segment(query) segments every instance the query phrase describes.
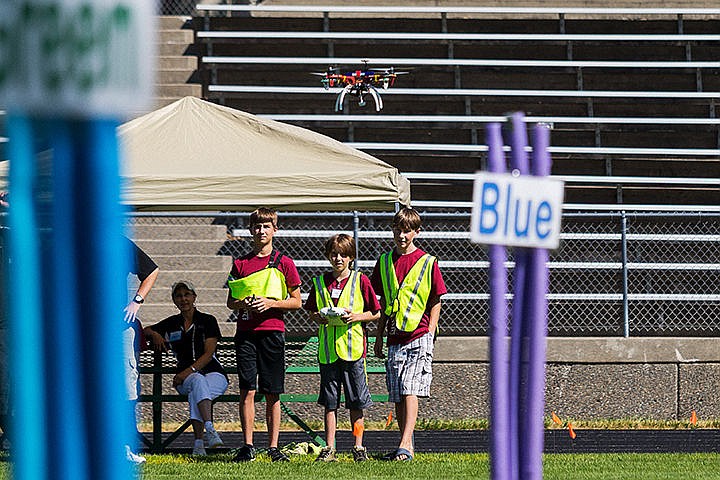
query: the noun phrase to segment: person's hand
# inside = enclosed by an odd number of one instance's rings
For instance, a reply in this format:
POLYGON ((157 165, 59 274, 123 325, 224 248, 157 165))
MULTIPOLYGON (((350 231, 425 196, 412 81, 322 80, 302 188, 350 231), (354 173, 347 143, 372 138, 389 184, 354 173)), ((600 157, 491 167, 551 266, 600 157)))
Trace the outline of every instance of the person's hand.
POLYGON ((362 321, 357 319, 358 315, 354 313, 350 312, 346 307, 346 312, 345 314, 341 316, 342 320, 347 324, 349 324, 355 322, 362 321))
POLYGON ((273 306, 274 300, 268 298, 262 297, 253 297, 249 302, 249 306, 252 311, 259 312, 264 312, 268 310, 273 306))
POLYGON ((140 304, 133 301, 131 301, 124 309, 125 314, 124 319, 126 323, 134 323, 137 319, 137 315, 139 310, 141 306, 140 304))
POLYGON ((374 344, 374 353, 376 357, 380 359, 384 359, 385 355, 383 351, 383 339, 384 338, 381 337, 377 338, 374 344))
POLYGON ((183 384, 183 383, 188 376, 192 373, 189 368, 178 373, 173 377, 173 386, 176 387, 183 384))
POLYGON ((158 352, 167 352, 168 350, 167 346, 164 340, 160 334, 155 333, 150 336, 150 341, 153 351, 158 352))

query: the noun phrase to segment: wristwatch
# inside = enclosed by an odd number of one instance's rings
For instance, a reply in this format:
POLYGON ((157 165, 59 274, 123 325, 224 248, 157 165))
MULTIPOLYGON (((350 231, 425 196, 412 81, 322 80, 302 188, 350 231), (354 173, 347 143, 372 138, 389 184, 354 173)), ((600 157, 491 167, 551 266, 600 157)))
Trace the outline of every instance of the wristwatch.
POLYGON ((140 304, 144 303, 145 299, 140 294, 136 294, 133 298, 133 302, 140 304))

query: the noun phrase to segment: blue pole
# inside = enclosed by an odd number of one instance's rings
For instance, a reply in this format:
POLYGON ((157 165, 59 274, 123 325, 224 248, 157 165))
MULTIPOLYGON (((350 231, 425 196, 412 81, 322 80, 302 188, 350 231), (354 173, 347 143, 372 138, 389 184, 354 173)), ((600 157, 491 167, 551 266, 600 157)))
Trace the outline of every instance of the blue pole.
MULTIPOLYGON (((38 233, 38 214, 35 197, 36 171, 32 121, 25 115, 12 112, 8 117, 9 152, 12 163, 8 179, 12 187, 12 207, 9 212, 9 249, 11 261, 9 270, 15 296, 8 301, 10 317, 8 322, 10 367, 9 372, 13 413, 12 418, 12 454, 15 465, 13 473, 15 480, 41 480, 48 474, 48 455, 46 431, 47 420, 45 406, 46 402, 45 377, 44 335, 52 334, 51 330, 46 329, 42 317, 41 300, 32 294, 43 289, 40 265, 40 247, 38 233)), ((59 288, 48 284, 49 289, 54 292, 59 288)))
POLYGON ((79 214, 76 229, 79 251, 86 255, 86 261, 80 264, 79 275, 89 290, 82 305, 82 316, 93 321, 96 341, 85 345, 90 369, 85 388, 88 420, 96 427, 87 430, 90 453, 90 478, 108 480, 126 480, 132 476, 131 464, 125 460, 123 446, 133 444, 132 414, 125 387, 125 375, 122 362, 122 313, 126 292, 126 276, 129 269, 129 254, 122 240, 123 209, 120 204, 119 174, 116 129, 118 122, 113 119, 98 119, 78 122, 77 127, 81 132, 82 140, 78 157, 77 193, 76 200, 79 214))
MULTIPOLYGON (((549 256, 547 249, 534 248, 529 250, 527 280, 525 318, 528 328, 528 394, 526 424, 524 428, 526 430, 527 448, 522 449, 525 453, 522 463, 522 478, 530 480, 542 480, 542 457, 544 441, 544 397, 547 323, 547 294, 549 283, 547 264, 549 256)), ((534 128, 532 174, 539 177, 544 177, 550 174, 551 161, 547 149, 549 142, 549 131, 546 126, 538 125, 534 128)))
MULTIPOLYGON (((523 385, 525 378, 523 371, 523 362, 524 352, 523 339, 527 337, 527 328, 523 306, 526 293, 525 284, 526 280, 527 248, 514 248, 513 253, 515 264, 513 272, 513 290, 510 357, 510 428, 513 440, 511 454, 513 469, 513 478, 519 478, 520 466, 523 460, 524 450, 526 443, 524 423, 527 408, 526 403, 527 392, 523 385)), ((521 175, 529 174, 529 161, 525 148, 527 144, 527 133, 523 113, 517 112, 511 116, 512 129, 511 142, 511 168, 521 175)))
MULTIPOLYGON (((491 394, 490 398, 491 440, 490 450, 491 468, 491 479, 496 480, 512 480, 511 438, 509 429, 511 413, 508 400, 509 392, 509 379, 508 350, 506 338, 507 334, 508 307, 505 295, 507 291, 507 272, 505 265, 507 258, 506 247, 499 245, 489 245, 488 250, 490 265, 489 277, 490 295, 489 315, 490 351, 490 374, 491 394)), ((500 124, 495 123, 487 125, 488 166, 489 172, 504 173, 506 169, 500 124)))
POLYGON ((82 286, 77 271, 77 265, 85 259, 77 250, 75 226, 77 222, 74 205, 76 172, 74 159, 76 152, 71 125, 67 121, 51 120, 46 123, 53 154, 52 179, 52 203, 49 209, 51 213, 52 242, 46 242, 50 249, 44 257, 49 262, 50 284, 56 288, 53 295, 44 296, 49 304, 46 310, 47 323, 55 327, 47 343, 49 380, 46 385, 52 401, 47 404, 50 429, 49 441, 52 446, 51 467, 57 478, 87 479, 88 457, 88 445, 84 431, 96 425, 88 424, 83 403, 83 390, 86 377, 87 361, 83 354, 82 341, 95 326, 88 326, 84 332, 81 325, 84 319, 81 315, 78 306, 86 292, 83 288, 78 292, 73 286, 82 286), (60 285, 66 285, 61 294, 62 301, 58 302, 58 290, 60 285))

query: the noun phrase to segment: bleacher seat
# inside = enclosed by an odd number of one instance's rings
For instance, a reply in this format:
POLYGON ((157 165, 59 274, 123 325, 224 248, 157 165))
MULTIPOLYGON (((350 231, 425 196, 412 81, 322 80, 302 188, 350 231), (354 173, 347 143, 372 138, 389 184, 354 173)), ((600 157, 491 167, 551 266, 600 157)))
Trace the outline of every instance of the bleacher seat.
POLYGON ((389 7, 199 6, 198 11, 207 15, 194 21, 207 97, 232 107, 270 117, 294 114, 301 119, 283 118, 358 147, 398 167, 402 172, 448 174, 446 179, 416 177, 413 181, 413 199, 428 206, 447 201, 470 204, 471 184, 450 174, 472 172, 485 166, 483 122, 472 117, 502 116, 511 111, 521 111, 552 124, 553 174, 561 176, 606 176, 609 180, 589 187, 587 182, 569 183, 565 202, 609 207, 658 204, 690 209, 720 204, 720 188, 702 183, 717 176, 720 132, 714 108, 720 96, 720 34, 720 9, 687 10, 653 9, 508 9, 447 7, 398 9, 389 7), (393 66, 411 71, 383 93, 384 109, 378 113, 346 99, 344 111, 333 115, 335 90, 326 92, 311 73, 334 65, 349 70, 360 67, 362 59, 371 59, 370 68, 393 66), (662 185, 613 182, 613 177, 686 177, 689 181, 666 188, 662 185), (467 117, 467 121, 432 120, 440 116, 467 117), (213 16, 213 12, 229 12, 243 16, 213 16), (385 116, 396 116, 396 123, 376 120, 385 116), (587 123, 562 121, 570 117, 587 119, 587 123))

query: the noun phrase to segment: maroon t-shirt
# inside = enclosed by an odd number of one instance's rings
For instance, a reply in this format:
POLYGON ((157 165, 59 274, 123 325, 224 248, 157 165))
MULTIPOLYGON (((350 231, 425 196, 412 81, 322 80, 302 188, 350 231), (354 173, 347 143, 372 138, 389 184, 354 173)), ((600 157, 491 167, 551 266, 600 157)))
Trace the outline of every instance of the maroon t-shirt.
MULTIPOLYGON (((394 320, 389 319, 386 328, 388 335, 388 345, 402 345, 407 344, 424 335, 429 332, 429 310, 430 306, 429 304, 417 328, 411 332, 405 332, 396 330, 394 320)), ((410 270, 415 264, 426 252, 418 248, 411 253, 404 255, 400 255, 393 249, 392 258, 398 283, 402 284, 403 280, 410 270)), ((428 298, 439 297, 447 292, 438 264, 437 259, 433 264, 431 275, 431 289, 428 298)), ((371 280, 372 287, 379 296, 384 297, 384 291, 382 283, 382 275, 380 269, 379 259, 374 268, 371 280)), ((388 300, 383 298, 383 304, 388 300)))
MULTIPOLYGON (((241 311, 237 323, 237 331, 285 331, 285 326, 283 319, 284 310, 273 308, 261 313, 241 311)), ((235 260, 230 274, 235 278, 242 278, 266 268, 271 258, 274 258, 274 254, 264 257, 259 257, 252 252, 235 260)), ((290 291, 300 286, 301 280, 295 264, 290 257, 282 255, 277 268, 284 274, 287 288, 290 291)))

